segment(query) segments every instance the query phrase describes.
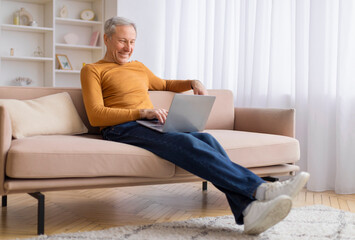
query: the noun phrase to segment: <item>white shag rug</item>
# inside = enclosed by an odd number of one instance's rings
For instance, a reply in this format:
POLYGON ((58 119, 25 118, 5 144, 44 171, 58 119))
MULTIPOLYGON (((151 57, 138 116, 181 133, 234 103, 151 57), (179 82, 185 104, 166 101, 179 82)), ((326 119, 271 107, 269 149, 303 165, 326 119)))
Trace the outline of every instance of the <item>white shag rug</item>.
POLYGON ((288 216, 281 222, 258 236, 249 236, 243 234, 243 226, 236 225, 233 216, 209 217, 176 222, 162 223, 138 226, 130 226, 118 227, 100 231, 84 232, 73 233, 48 236, 42 236, 31 239, 38 240, 51 239, 51 240, 74 239, 86 239, 93 240, 101 239, 138 240, 223 240, 231 239, 246 240, 327 240, 332 239, 351 240, 355 240, 355 214, 320 205, 297 208, 293 208, 288 216))

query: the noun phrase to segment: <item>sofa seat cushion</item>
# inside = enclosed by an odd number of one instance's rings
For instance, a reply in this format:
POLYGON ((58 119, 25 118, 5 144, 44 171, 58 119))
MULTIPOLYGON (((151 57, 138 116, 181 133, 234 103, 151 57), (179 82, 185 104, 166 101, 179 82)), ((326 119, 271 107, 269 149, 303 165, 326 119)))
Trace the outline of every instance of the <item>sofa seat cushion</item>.
POLYGON ((289 137, 277 135, 239 131, 221 130, 206 130, 205 132, 209 133, 215 137, 226 151, 232 161, 240 165, 248 168, 277 165, 281 164, 294 163, 299 160, 300 156, 299 143, 296 139, 289 137))
MULTIPOLYGON (((215 137, 224 149, 232 161, 240 165, 250 169, 257 174, 264 175, 260 169, 267 169, 270 173, 275 172, 275 174, 286 172, 287 170, 292 171, 298 170, 297 166, 291 166, 286 164, 294 163, 299 160, 300 155, 299 144, 298 140, 289 137, 277 135, 239 131, 223 130, 206 130, 204 131, 215 137), (282 167, 282 170, 277 169, 282 167)), ((177 166, 175 176, 187 176, 192 174, 189 172, 177 166)))
POLYGON ((130 145, 102 140, 100 135, 83 135, 77 136, 55 135, 50 135, 46 136, 36 136, 20 139, 13 140, 11 147, 8 153, 6 165, 6 175, 12 178, 54 178, 87 177, 122 176, 164 178, 168 178, 173 176, 175 172, 175 166, 171 163, 158 157, 146 150, 130 145))

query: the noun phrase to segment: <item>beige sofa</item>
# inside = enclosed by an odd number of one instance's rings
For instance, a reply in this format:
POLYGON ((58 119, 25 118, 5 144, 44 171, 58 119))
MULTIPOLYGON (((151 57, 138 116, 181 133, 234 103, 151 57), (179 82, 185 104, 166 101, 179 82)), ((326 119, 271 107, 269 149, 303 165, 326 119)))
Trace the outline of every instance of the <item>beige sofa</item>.
MULTIPOLYGON (((49 135, 35 136, 18 139, 13 139, 10 116, 4 107, 0 107, 0 192, 3 202, 3 208, 7 205, 7 195, 14 193, 28 193, 38 199, 38 234, 44 234, 44 195, 40 192, 76 189, 118 187, 140 185, 190 182, 203 180, 168 162, 143 149, 129 145, 102 140, 98 129, 90 126, 85 112, 80 89, 65 88, 0 87, 0 99, 32 99, 64 91, 69 93, 80 116, 89 130, 89 134, 75 135, 49 135)), ((209 94, 217 96, 216 100, 206 127, 206 131, 213 135, 222 144, 232 161, 248 168, 261 177, 289 175, 300 169, 294 163, 299 160, 299 143, 294 137, 294 109, 263 109, 235 108, 232 92, 225 90, 209 90, 209 94)), ((156 107, 168 108, 173 96, 172 92, 150 92, 151 99, 156 107)))

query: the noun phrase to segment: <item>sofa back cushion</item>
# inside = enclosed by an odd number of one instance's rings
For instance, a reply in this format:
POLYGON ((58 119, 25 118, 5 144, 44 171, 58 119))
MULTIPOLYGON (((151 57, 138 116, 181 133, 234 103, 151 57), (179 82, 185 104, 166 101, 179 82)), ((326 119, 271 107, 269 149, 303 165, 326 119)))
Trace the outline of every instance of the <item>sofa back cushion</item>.
POLYGON ((12 99, 27 100, 41 97, 58 93, 64 92, 68 92, 75 106, 80 117, 88 129, 89 133, 94 133, 99 134, 99 128, 91 127, 88 120, 83 102, 82 98, 81 89, 75 88, 59 88, 37 87, 14 87, 8 86, 10 87, 0 87, 0 99, 12 99))
POLYGON ((63 92, 29 100, 7 99, 0 99, 0 106, 4 106, 10 115, 12 127, 12 136, 15 138, 22 138, 30 136, 41 135, 66 134, 70 135, 87 133, 87 129, 79 116, 70 96, 67 92, 63 92))
MULTIPOLYGON (((0 99, 14 99, 27 100, 62 92, 68 92, 71 97, 79 115, 91 134, 99 134, 99 128, 90 126, 86 113, 82 97, 81 89, 77 88, 60 88, 38 87, 22 87, 9 86, 5 87, 0 87, 0 99)), ((234 119, 234 105, 232 92, 228 90, 208 90, 209 94, 216 96, 216 99, 206 126, 206 129, 233 129, 234 119)), ((164 108, 168 109, 175 93, 163 91, 150 91, 150 95, 153 105, 157 108, 164 108)), ((188 94, 193 94, 191 90, 185 93, 188 94)))

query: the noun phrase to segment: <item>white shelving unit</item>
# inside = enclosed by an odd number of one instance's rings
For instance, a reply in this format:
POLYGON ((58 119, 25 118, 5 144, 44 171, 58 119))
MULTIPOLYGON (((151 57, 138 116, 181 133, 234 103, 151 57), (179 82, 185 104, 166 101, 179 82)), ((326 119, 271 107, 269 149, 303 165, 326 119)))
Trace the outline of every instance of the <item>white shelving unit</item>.
MULTIPOLYGON (((33 80, 30 86, 71 87, 80 87, 80 71, 84 63, 91 63, 101 59, 104 53, 104 45, 102 41, 105 6, 105 2, 111 2, 112 6, 117 8, 117 4, 113 4, 112 0, 0 0, 0 85, 18 85, 15 79, 19 77, 27 77, 33 80), (13 18, 15 12, 22 8, 24 8, 33 16, 33 20, 37 21, 37 26, 19 25, 15 25, 13 18), (72 70, 60 70, 55 54, 66 55, 71 63, 72 70), (82 20, 79 13, 86 9, 90 9, 94 11, 96 17, 92 20, 82 20), (64 36, 70 33, 75 34, 78 38, 77 42, 73 44, 69 44, 65 41, 64 36), (98 31, 99 33, 99 39, 96 46, 89 45, 92 33, 98 31), (66 17, 60 16, 60 11, 65 5, 68 9, 66 17), (13 55, 10 54, 11 49, 13 49, 13 55), (37 54, 39 49, 42 54, 37 54)), ((25 18, 21 23, 26 22, 25 18)))
POLYGON ((104 9, 104 0, 77 0, 73 1, 63 0, 56 0, 55 7, 55 53, 67 55, 73 69, 68 71, 68 70, 59 70, 59 63, 56 62, 55 79, 55 86, 68 86, 75 87, 80 86, 80 70, 84 64, 94 62, 102 58, 103 54, 103 42, 99 40, 96 46, 91 46, 89 45, 92 33, 96 31, 100 32, 99 36, 101 39, 103 35, 104 9), (80 12, 85 9, 92 9, 95 13, 95 18, 92 20, 84 20, 80 19, 80 12), (65 43, 64 36, 69 33, 75 33, 79 38, 78 42, 74 44, 65 43), (64 6, 68 7, 68 16, 65 18, 60 18, 59 11, 64 6))
MULTIPOLYGON (((0 78, 0 85, 16 85, 15 79, 19 77, 27 77, 33 80, 30 86, 52 86, 54 75, 54 51, 53 42, 54 38, 53 11, 53 1, 43 0, 1 0, 0 13, 0 67, 1 71, 0 78), (33 20, 37 22, 38 26, 16 25, 13 24, 14 13, 21 8, 25 8, 33 16, 33 20), (39 47, 41 54, 35 54, 39 47), (13 48, 13 57, 10 53, 13 48)), ((28 19, 24 18, 23 21, 28 19)))

